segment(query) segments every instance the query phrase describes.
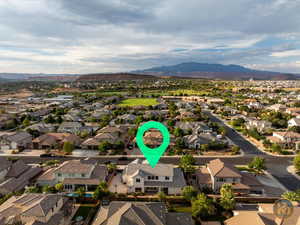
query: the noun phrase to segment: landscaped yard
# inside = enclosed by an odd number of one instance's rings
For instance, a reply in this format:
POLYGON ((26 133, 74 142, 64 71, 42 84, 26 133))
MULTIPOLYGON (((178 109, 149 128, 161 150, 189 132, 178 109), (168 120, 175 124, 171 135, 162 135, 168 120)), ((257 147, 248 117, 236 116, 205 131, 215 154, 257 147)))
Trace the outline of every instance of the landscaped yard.
POLYGON ((81 205, 74 216, 72 220, 74 220, 75 221, 77 217, 82 217, 83 220, 85 220, 89 214, 91 209, 95 208, 95 206, 91 205, 81 205))
POLYGON ((126 99, 122 101, 119 105, 120 106, 130 106, 128 107, 137 106, 147 106, 154 105, 158 104, 158 103, 157 99, 153 98, 129 98, 131 99, 126 99))

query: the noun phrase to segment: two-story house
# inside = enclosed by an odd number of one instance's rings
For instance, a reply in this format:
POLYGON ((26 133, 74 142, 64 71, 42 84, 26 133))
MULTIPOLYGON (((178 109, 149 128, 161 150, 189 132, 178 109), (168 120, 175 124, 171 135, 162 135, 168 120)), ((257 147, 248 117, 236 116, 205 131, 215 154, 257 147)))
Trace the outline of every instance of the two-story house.
POLYGON ((13 196, 10 198, 0 206, 0 224, 25 224, 31 225, 35 224, 42 225, 62 225, 66 223, 70 218, 69 218, 74 208, 69 200, 61 195, 57 194, 39 194, 27 193, 20 196, 13 196))
POLYGON ((101 206, 94 219, 92 225, 123 225, 127 224, 134 225, 169 225, 193 225, 194 223, 191 214, 187 213, 183 213, 169 212, 165 204, 158 202, 129 202, 113 201, 107 206, 101 206))
POLYGON ((137 159, 127 165, 124 170, 122 176, 122 180, 124 184, 126 184, 128 193, 139 192, 149 193, 152 194, 160 192, 164 192, 168 194, 175 195, 181 193, 182 189, 186 184, 183 174, 180 168, 176 168, 171 164, 166 164, 158 163, 153 169, 146 160, 137 159))
POLYGON ((279 144, 280 145, 284 148, 291 149, 298 148, 298 144, 300 141, 300 134, 295 132, 289 131, 285 132, 273 132, 273 136, 270 136, 266 138, 269 140, 273 143, 279 144))
POLYGON ((256 128, 258 132, 263 132, 267 130, 272 128, 272 123, 268 121, 262 120, 253 119, 249 119, 246 124, 245 123, 247 129, 252 129, 256 128))
POLYGON ((48 185, 53 186, 58 183, 63 183, 65 191, 72 192, 76 190, 82 186, 86 191, 94 191, 101 181, 107 181, 108 177, 108 171, 105 165, 100 165, 95 161, 87 159, 83 160, 71 160, 63 162, 62 164, 55 168, 52 168, 48 170, 37 179, 37 184, 40 186, 48 185))
POLYGON ((230 164, 226 164, 219 159, 211 160, 205 167, 203 167, 196 171, 196 177, 198 185, 200 189, 206 187, 211 188, 214 192, 218 193, 223 184, 231 184, 235 192, 240 193, 246 193, 255 192, 257 193, 262 191, 262 185, 255 177, 248 173, 242 173, 230 164))

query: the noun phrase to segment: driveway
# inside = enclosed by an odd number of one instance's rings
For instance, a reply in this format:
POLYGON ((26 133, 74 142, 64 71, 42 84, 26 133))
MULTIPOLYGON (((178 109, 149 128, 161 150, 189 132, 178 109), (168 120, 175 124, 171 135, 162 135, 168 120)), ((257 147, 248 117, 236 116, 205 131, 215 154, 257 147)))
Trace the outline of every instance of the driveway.
POLYGON ((115 175, 110 183, 109 187, 109 191, 115 193, 115 192, 120 193, 128 194, 127 193, 127 186, 123 184, 121 178, 121 174, 119 173, 117 173, 116 176, 115 175))

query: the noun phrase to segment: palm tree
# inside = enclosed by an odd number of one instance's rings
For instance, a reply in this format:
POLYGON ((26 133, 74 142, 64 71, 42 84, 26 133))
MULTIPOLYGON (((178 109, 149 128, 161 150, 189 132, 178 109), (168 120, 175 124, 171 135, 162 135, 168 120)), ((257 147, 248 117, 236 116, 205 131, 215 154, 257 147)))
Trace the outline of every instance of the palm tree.
POLYGON ((114 163, 109 163, 108 165, 107 163, 107 168, 109 173, 111 173, 115 172, 116 168, 117 170, 117 165, 114 163))
POLYGON ((83 199, 85 195, 86 192, 84 187, 79 187, 76 191, 77 196, 78 194, 79 199, 83 199))
POLYGON ((208 198, 204 193, 199 193, 201 194, 198 194, 196 199, 192 201, 192 215, 197 218, 200 217, 206 217, 214 214, 216 210, 216 209, 213 203, 212 199, 208 198))

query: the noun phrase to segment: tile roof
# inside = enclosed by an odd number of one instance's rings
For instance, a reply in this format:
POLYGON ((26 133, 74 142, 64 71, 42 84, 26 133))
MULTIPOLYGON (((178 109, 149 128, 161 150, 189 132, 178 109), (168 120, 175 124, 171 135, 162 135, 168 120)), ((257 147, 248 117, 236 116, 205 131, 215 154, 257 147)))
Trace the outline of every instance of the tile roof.
POLYGON ((231 165, 230 164, 226 164, 222 161, 220 159, 216 159, 211 161, 206 165, 214 177, 236 177, 240 178, 241 176, 238 170, 231 165))
POLYGON ((97 214, 95 219, 91 225, 152 225, 172 225, 176 224, 183 225, 189 225, 194 224, 190 221, 192 221, 191 216, 183 213, 168 213, 166 207, 163 203, 153 202, 111 202, 109 206, 105 206, 101 207, 97 214))

